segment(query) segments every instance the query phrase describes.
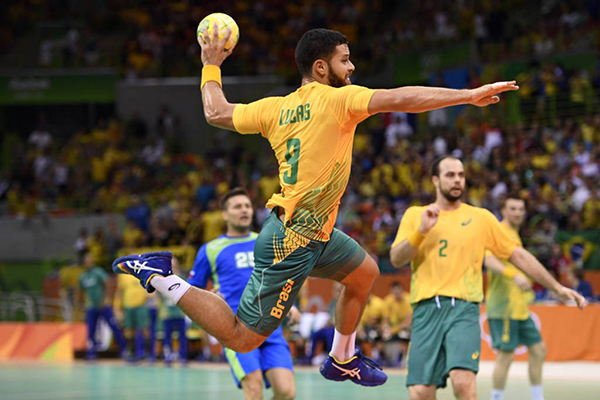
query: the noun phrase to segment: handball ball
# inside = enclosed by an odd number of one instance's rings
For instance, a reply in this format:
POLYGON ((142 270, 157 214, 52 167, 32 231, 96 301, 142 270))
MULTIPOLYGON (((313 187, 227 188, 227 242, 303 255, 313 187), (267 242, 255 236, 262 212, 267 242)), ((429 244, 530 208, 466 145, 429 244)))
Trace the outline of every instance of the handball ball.
POLYGON ((197 34, 206 44, 205 35, 212 37, 215 23, 218 25, 218 37, 221 39, 226 36, 229 28, 232 30, 231 36, 225 45, 225 51, 227 51, 237 44, 239 37, 239 27, 232 17, 223 13, 214 13, 205 17, 199 24, 197 30, 197 34), (203 32, 206 27, 207 31, 203 32))

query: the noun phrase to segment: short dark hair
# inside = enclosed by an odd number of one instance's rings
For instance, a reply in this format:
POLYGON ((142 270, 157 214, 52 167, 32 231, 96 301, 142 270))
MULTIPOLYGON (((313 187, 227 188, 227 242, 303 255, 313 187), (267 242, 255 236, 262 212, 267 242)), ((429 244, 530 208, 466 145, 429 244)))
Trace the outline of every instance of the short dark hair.
POLYGON ((321 59, 328 61, 335 52, 337 45, 349 44, 348 39, 341 33, 337 31, 326 29, 313 29, 306 32, 297 44, 295 52, 295 58, 299 71, 302 76, 310 76, 312 72, 312 66, 316 60, 321 59))
POLYGON ((391 283, 390 288, 391 289, 392 289, 396 287, 400 287, 398 288, 403 289, 403 287, 402 283, 398 281, 395 281, 391 283))
POLYGON ((514 200, 523 201, 525 204, 526 206, 526 202, 524 198, 519 194, 515 192, 509 192, 511 193, 507 194, 502 203, 502 208, 505 208, 508 200, 514 200))
POLYGON ((241 187, 237 187, 230 190, 223 195, 220 200, 220 205, 223 210, 226 210, 227 206, 227 201, 234 196, 243 195, 249 198, 251 198, 250 197, 248 193, 244 188, 241 187))
POLYGON ((460 159, 451 155, 442 155, 435 160, 432 165, 432 176, 436 176, 439 177, 439 166, 442 161, 446 159, 455 159, 461 161, 460 159))

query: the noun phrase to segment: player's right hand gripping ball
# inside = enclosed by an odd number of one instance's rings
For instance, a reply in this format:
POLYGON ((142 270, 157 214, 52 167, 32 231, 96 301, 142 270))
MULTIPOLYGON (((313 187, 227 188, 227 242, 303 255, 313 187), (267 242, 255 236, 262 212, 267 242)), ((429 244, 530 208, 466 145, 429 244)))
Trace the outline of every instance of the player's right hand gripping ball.
POLYGON ((218 38, 221 39, 226 36, 229 28, 232 30, 231 36, 225 45, 225 51, 227 51, 237 44, 239 37, 239 27, 232 17, 223 13, 214 13, 205 17, 199 24, 197 28, 197 35, 206 43, 205 36, 212 37, 215 23, 218 25, 218 38), (204 30, 206 27, 206 33, 204 30))

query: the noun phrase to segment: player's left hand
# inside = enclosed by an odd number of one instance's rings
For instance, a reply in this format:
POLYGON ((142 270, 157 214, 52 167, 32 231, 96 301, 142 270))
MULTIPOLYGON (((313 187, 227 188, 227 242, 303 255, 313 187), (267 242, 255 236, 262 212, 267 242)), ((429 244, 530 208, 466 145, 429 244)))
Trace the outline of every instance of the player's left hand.
POLYGON ((215 22, 212 37, 206 34, 207 29, 205 26, 202 36, 206 39, 206 44, 202 39, 201 35, 197 35, 197 40, 201 48, 201 58, 203 65, 214 65, 220 67, 223 62, 232 52, 235 46, 236 45, 225 51, 225 47, 232 33, 232 29, 228 28, 227 34, 221 39, 218 38, 218 26, 215 22))
POLYGON ((289 325, 293 325, 299 322, 300 320, 301 314, 302 314, 297 307, 293 306, 292 306, 288 314, 289 321, 288 323, 289 325))
POLYGON ((561 286, 556 292, 560 298, 564 301, 575 301, 580 309, 584 308, 587 302, 586 302, 585 298, 575 291, 571 289, 564 286, 561 286))
POLYGON ((508 91, 514 91, 519 90, 519 86, 516 83, 516 81, 508 81, 506 82, 496 82, 492 84, 488 84, 471 90, 472 94, 472 99, 470 102, 470 104, 482 107, 497 103, 500 101, 498 94, 508 91))

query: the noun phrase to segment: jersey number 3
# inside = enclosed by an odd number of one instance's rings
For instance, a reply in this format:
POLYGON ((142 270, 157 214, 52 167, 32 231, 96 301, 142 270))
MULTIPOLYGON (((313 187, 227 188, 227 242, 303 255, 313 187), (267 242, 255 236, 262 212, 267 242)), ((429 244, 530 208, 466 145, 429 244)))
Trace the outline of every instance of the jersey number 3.
POLYGON ((298 163, 300 155, 300 150, 301 144, 300 140, 296 138, 292 138, 287 141, 287 151, 285 154, 286 161, 290 166, 292 168, 284 173, 283 178, 284 183, 292 185, 296 184, 297 180, 298 168, 298 163))
POLYGON ((254 254, 253 250, 248 252, 239 252, 235 254, 236 266, 236 268, 240 269, 243 268, 254 268, 255 264, 254 259, 254 254))

